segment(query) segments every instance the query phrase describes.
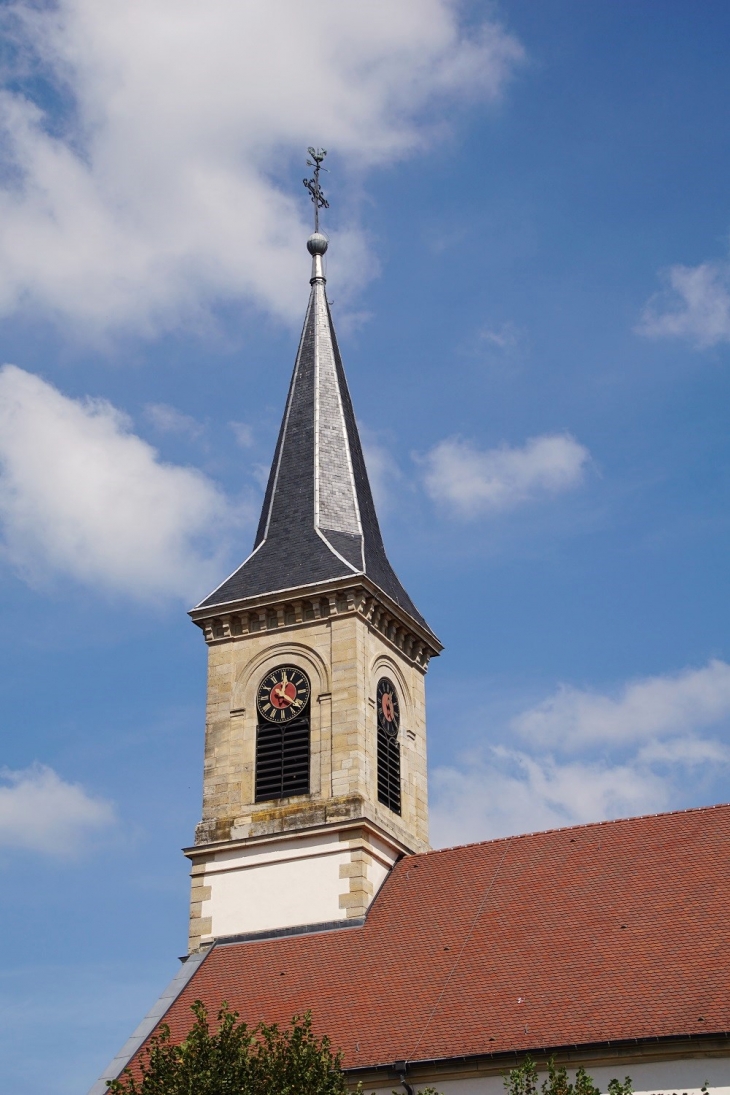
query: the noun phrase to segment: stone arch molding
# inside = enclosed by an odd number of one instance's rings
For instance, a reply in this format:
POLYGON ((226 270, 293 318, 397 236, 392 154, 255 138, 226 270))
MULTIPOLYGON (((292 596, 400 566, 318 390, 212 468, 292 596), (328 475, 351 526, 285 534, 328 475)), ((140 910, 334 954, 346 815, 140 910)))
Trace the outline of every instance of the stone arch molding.
POLYGON ((374 698, 378 679, 382 676, 390 677, 396 684, 408 713, 413 711, 413 702, 410 688, 401 670, 396 661, 386 654, 380 653, 374 659, 371 668, 370 689, 374 698))
POLYGON ((297 642, 283 641, 266 649, 250 660, 239 672, 234 683, 231 706, 233 710, 246 708, 255 703, 255 690, 261 677, 284 661, 290 661, 306 672, 310 680, 313 701, 322 693, 326 694, 331 691, 328 667, 320 655, 313 649, 297 642))

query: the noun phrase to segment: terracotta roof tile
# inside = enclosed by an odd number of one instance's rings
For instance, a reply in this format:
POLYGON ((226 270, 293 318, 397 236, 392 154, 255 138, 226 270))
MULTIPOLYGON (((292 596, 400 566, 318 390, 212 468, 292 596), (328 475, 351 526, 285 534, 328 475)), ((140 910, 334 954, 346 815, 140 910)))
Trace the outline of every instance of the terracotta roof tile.
POLYGON ((225 999, 247 1020, 288 1021, 293 1014, 312 1009, 316 1027, 344 1050, 346 1067, 368 1067, 400 1060, 428 1060, 542 1047, 730 1031, 730 947, 726 914, 730 903, 730 805, 538 833, 437 851, 400 860, 383 886, 362 927, 215 946, 166 1016, 175 1037, 181 1037, 191 1024, 190 1004, 199 997, 213 1010, 225 999))

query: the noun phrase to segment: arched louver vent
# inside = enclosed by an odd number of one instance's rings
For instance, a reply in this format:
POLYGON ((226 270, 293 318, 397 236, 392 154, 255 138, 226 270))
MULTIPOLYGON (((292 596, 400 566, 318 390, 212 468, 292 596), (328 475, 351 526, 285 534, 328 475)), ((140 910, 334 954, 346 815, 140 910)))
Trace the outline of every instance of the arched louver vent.
POLYGON ((259 717, 257 730, 255 798, 256 802, 283 798, 309 793, 310 745, 310 688, 308 679, 302 671, 292 666, 279 666, 266 675, 259 687, 256 701, 259 717))
POLYGON ((388 678, 381 678, 377 687, 377 758, 378 800, 395 813, 401 815, 400 745, 398 739, 400 719, 399 703, 395 687, 388 678))
POLYGON ((309 717, 280 726, 259 725, 257 733, 256 766, 256 802, 309 793, 310 741, 309 717))

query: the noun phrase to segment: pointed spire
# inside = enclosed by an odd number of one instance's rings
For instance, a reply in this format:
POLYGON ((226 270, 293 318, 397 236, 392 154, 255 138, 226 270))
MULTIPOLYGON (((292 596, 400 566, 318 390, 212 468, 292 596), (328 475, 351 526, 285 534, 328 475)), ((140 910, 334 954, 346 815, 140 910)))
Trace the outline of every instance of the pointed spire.
MULTIPOLYGON (((386 556, 327 298, 323 259, 328 247, 327 237, 317 230, 306 242, 312 258, 311 292, 252 554, 242 565, 196 608, 217 607, 262 596, 326 584, 358 575, 366 577, 418 624, 432 634, 394 572, 386 556)), ((316 212, 324 201, 315 171, 313 197, 316 212)))

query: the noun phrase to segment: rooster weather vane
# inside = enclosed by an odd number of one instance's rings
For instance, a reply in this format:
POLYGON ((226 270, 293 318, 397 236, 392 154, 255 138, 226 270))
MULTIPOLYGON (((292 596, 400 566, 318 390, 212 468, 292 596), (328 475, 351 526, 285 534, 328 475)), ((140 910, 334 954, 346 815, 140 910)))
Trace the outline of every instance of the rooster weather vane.
POLYGON ((306 164, 314 169, 313 177, 309 179, 303 179, 303 184, 310 193, 311 200, 314 205, 314 219, 315 233, 319 233, 319 209, 324 208, 329 208, 329 204, 324 195, 319 179, 320 170, 328 170, 322 167, 322 163, 328 152, 324 149, 316 149, 310 146, 308 149, 309 157, 306 164))

